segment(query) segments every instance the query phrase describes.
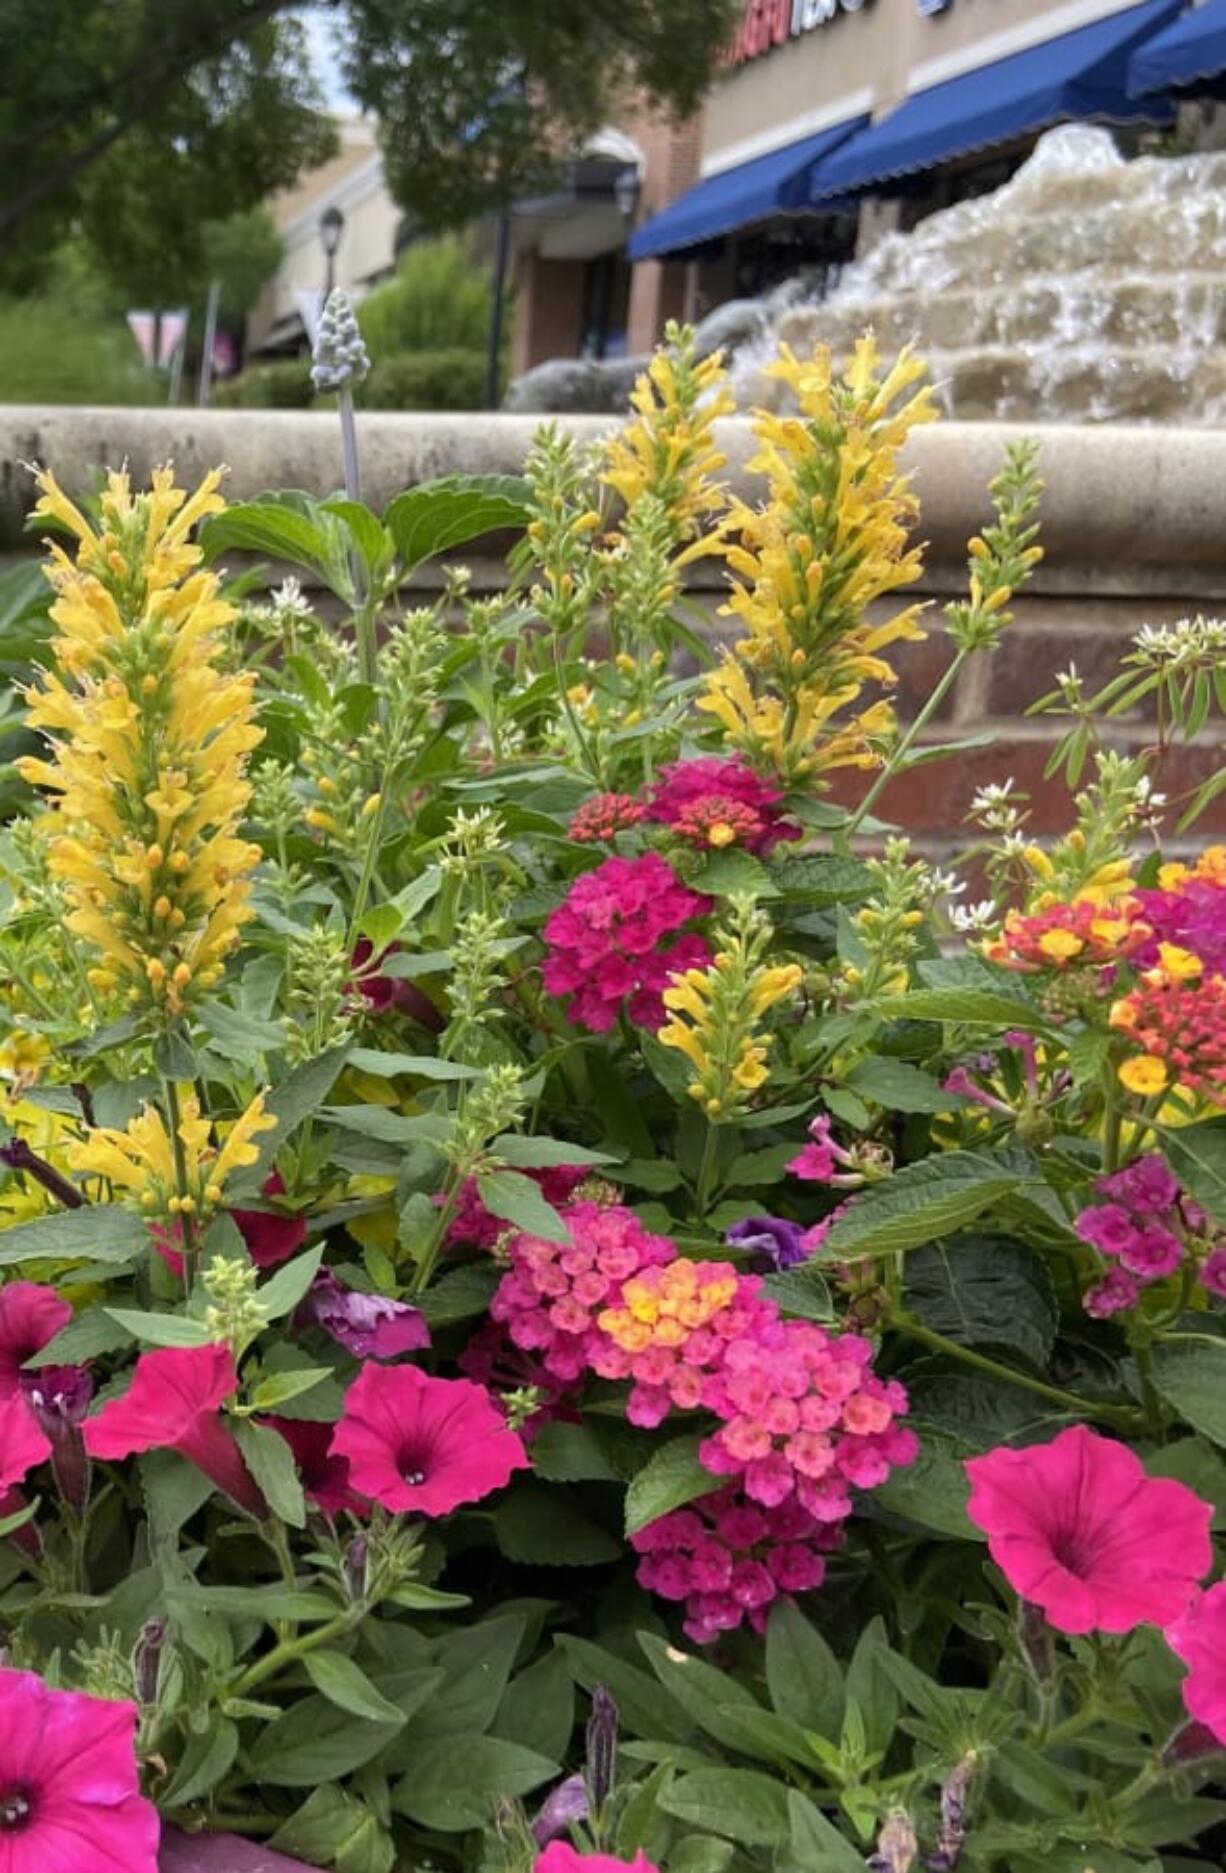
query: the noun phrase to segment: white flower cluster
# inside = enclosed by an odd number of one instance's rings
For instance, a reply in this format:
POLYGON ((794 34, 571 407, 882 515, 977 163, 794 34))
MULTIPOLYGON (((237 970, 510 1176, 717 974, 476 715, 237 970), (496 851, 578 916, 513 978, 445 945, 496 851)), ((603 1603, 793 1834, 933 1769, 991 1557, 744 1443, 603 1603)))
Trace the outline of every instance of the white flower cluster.
POLYGON ((990 783, 978 789, 972 797, 968 817, 987 831, 1008 835, 1016 832, 1024 820, 1023 803, 1027 797, 1014 791, 1014 780, 1010 777, 1000 783, 990 783))
POLYGON ((348 296, 337 288, 330 295, 322 313, 313 351, 312 380, 318 392, 336 392, 349 388, 365 379, 370 367, 370 361, 348 296))
POLYGON ((1133 637, 1134 653, 1127 661, 1157 668, 1175 669, 1212 662, 1226 654, 1226 621, 1197 614, 1196 618, 1184 618, 1169 626, 1143 626, 1133 637))

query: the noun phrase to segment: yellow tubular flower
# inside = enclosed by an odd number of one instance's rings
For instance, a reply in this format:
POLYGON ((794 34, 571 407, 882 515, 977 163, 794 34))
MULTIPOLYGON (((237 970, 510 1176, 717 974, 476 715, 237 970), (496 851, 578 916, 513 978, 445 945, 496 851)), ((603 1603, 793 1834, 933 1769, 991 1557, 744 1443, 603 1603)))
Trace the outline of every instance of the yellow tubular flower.
POLYGON ((764 919, 745 905, 737 910, 734 927, 724 933, 722 947, 707 969, 693 968, 674 978, 662 997, 671 1018, 658 1033, 659 1042, 684 1054, 695 1074, 687 1090, 714 1123, 735 1118, 768 1078, 767 1055, 773 1037, 762 1028, 762 1018, 773 1006, 796 992, 804 978, 798 964, 769 964, 763 959, 772 934, 764 919))
POLYGON ((52 643, 58 670, 42 674, 26 693, 31 723, 51 737, 51 758, 21 761, 22 777, 56 796, 45 823, 49 869, 64 885, 71 907, 67 926, 99 954, 90 976, 100 993, 122 992, 134 1007, 154 1005, 173 1014, 215 985, 247 919, 249 875, 261 852, 238 835, 250 793, 247 760, 263 734, 254 724, 253 677, 219 669, 222 641, 236 614, 219 596, 217 575, 200 570, 201 550, 186 537, 195 522, 223 508, 215 470, 190 497, 174 485, 170 469, 158 469, 149 491, 133 496, 126 475, 111 473, 101 504, 102 529, 96 533, 47 473, 41 476, 38 513, 66 524, 79 541, 75 563, 55 544, 46 573, 57 595, 50 614, 60 633, 52 643))
POLYGON ((728 517, 741 542, 726 554, 735 579, 727 611, 739 619, 746 633, 711 675, 699 705, 723 722, 729 743, 790 779, 812 776, 831 766, 879 764, 873 738, 892 731, 892 718, 881 704, 853 717, 832 734, 830 717, 855 705, 865 683, 892 685, 895 672, 879 653, 897 641, 920 639, 919 605, 905 605, 871 627, 865 620, 866 607, 917 580, 923 556, 909 541, 919 508, 897 457, 912 428, 937 415, 929 387, 914 388, 924 369, 907 351, 881 376, 874 341, 864 337, 840 378, 826 346, 800 360, 785 346, 771 371, 792 388, 800 413, 782 416, 759 411, 754 424, 760 447, 748 466, 766 477, 768 494, 761 509, 734 501, 728 517))
POLYGON ((604 483, 616 491, 629 509, 645 494, 655 495, 667 513, 676 545, 686 547, 677 564, 722 549, 722 531, 705 525, 711 517, 722 514, 726 498, 717 477, 727 462, 712 433, 715 420, 735 410, 720 352, 699 360, 695 356, 692 331, 670 323, 665 333, 665 347, 657 351, 630 396, 636 419, 614 434, 605 447, 604 483))
POLYGON ((115 1187, 116 1194, 154 1221, 184 1214, 205 1220, 221 1203, 225 1181, 234 1171, 253 1165, 260 1155, 253 1138, 276 1124, 276 1118, 264 1110, 264 1096, 260 1093, 230 1127, 220 1149, 212 1142, 212 1123, 202 1116, 194 1095, 183 1099, 177 1135, 185 1169, 181 1188, 174 1141, 160 1112, 147 1104, 125 1130, 96 1128, 68 1154, 71 1168, 82 1175, 103 1177, 115 1187))

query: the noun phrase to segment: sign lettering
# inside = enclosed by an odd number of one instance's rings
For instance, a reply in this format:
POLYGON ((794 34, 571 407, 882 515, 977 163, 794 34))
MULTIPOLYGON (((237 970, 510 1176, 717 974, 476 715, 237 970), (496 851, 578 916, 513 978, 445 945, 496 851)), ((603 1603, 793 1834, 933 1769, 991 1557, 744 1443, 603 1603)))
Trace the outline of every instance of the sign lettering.
POLYGON ((871 0, 746 0, 740 27, 725 51, 722 62, 727 66, 735 67, 757 58, 819 27, 830 24, 843 16, 861 13, 871 0))

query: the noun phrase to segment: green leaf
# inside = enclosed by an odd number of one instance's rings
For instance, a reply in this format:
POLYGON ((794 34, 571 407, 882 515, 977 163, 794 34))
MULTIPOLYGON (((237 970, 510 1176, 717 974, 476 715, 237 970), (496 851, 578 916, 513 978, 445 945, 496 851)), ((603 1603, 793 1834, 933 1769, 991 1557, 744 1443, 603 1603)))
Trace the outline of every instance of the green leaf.
POLYGON ((779 1598, 770 1613, 766 1636, 765 1663, 767 1682, 773 1707, 780 1715, 832 1742, 837 1739, 842 1721, 844 1696, 842 1669, 826 1641, 789 1598, 779 1598))
POLYGON ((196 1017, 209 1036, 218 1043, 226 1053, 244 1057, 259 1056, 281 1050, 285 1045, 285 1031, 280 1023, 258 1019, 239 1012, 218 1001, 202 1003, 195 1011, 196 1017))
POLYGON ((965 1103, 958 1095, 944 1091, 935 1077, 908 1062, 888 1056, 879 1056, 860 1060, 848 1076, 846 1084, 859 1096, 887 1109, 907 1113, 945 1113, 965 1103))
POLYGON ((266 1109, 277 1121, 277 1125, 259 1136, 259 1156, 255 1164, 247 1169, 228 1187, 227 1201, 232 1202, 245 1195, 259 1196, 260 1188, 270 1171, 277 1155, 303 1120, 319 1109, 335 1082, 348 1057, 349 1047, 347 1043, 323 1053, 295 1068, 267 1098, 266 1109))
POLYGON ((319 1693, 296 1702, 285 1714, 258 1732, 250 1752, 251 1779, 286 1787, 310 1787, 346 1776, 380 1753, 405 1723, 399 1711, 394 1722, 376 1722, 357 1718, 319 1693))
POLYGON ((1012 1349, 1040 1369, 1045 1368, 1055 1342, 1059 1312, 1045 1263, 1025 1245, 1007 1238, 975 1235, 923 1246, 907 1259, 903 1300, 924 1325, 961 1345, 995 1345, 1012 1349))
POLYGON ((1181 1439, 1153 1451, 1145 1458, 1145 1467, 1150 1476, 1177 1480, 1214 1505, 1215 1512, 1213 1526, 1219 1532, 1226 1529, 1226 1462, 1212 1446, 1198 1436, 1181 1439))
MULTIPOLYGON (((223 512, 208 518, 200 528, 198 538, 207 559, 211 561, 227 551, 240 550, 266 555, 315 571, 335 591, 337 570, 324 525, 309 513, 271 497, 230 505, 223 512)), ((308 500, 305 504, 313 509, 315 504, 308 500)), ((347 590, 340 593, 343 598, 350 595, 347 590)))
POLYGON ((495 1537, 502 1552, 509 1560, 529 1565, 554 1566, 585 1566, 606 1564, 621 1558, 622 1545, 576 1510, 562 1495, 528 1484, 517 1484, 495 1511, 493 1521, 495 1537))
POLYGON ((1184 1421, 1219 1446, 1226 1447, 1226 1342, 1216 1342, 1203 1335, 1195 1340, 1170 1338, 1153 1348, 1153 1378, 1160 1395, 1184 1421))
POLYGON ((1032 1004, 1003 994, 980 990, 915 989, 901 995, 882 998, 873 1005, 878 1013, 890 1019, 929 1020, 961 1024, 1010 1028, 1028 1032, 1046 1032, 1051 1024, 1032 1004))
POLYGON ((528 519, 527 485, 521 478, 505 476, 456 476, 423 484, 396 497, 386 509, 382 521, 391 534, 405 573, 429 558, 495 530, 521 528, 528 519))
POLYGON ((0 1266, 11 1266, 34 1260, 87 1260, 106 1263, 121 1263, 149 1251, 148 1226, 144 1219, 119 1205, 98 1204, 49 1214, 4 1230, 0 1238, 0 1266))
POLYGON ((406 1721, 404 1712, 384 1697, 352 1658, 340 1652, 326 1649, 304 1654, 303 1665, 316 1690, 331 1703, 354 1716, 376 1723, 393 1725, 398 1728, 406 1721))
POLYGON ((1184 1127, 1161 1127, 1163 1149, 1171 1168, 1186 1190, 1220 1224, 1226 1227, 1226 1117, 1184 1127))
POLYGON ((678 1188, 683 1181, 680 1171, 673 1163, 663 1160, 634 1159, 615 1167, 609 1174, 614 1180, 656 1194, 666 1194, 678 1188))
POLYGON ((302 1395, 334 1376, 329 1367, 301 1367, 272 1372, 259 1379, 251 1394, 251 1406, 258 1411, 273 1411, 285 1403, 302 1395))
POLYGON ((874 887, 873 875, 861 860, 824 854, 784 859, 771 867, 771 874, 780 890, 787 896, 826 907, 840 903, 860 901, 870 895, 874 887))
POLYGON ((286 1315, 296 1307, 312 1285, 322 1260, 324 1244, 299 1252, 257 1290, 256 1299, 270 1321, 286 1315))
POLYGON ((194 1584, 168 1587, 168 1597, 172 1602, 180 1601, 206 1612, 214 1612, 237 1619, 255 1619, 269 1623, 282 1620, 304 1623, 316 1623, 333 1619, 340 1609, 336 1600, 323 1593, 291 1588, 276 1584, 252 1587, 228 1586, 201 1587, 194 1584))
POLYGON ((866 1862, 863 1856, 816 1806, 797 1790, 791 1790, 787 1796, 788 1840, 783 1865, 787 1873, 842 1873, 863 1873, 866 1862))
POLYGON ((846 1699, 849 1710, 853 1706, 858 1710, 868 1750, 873 1753, 885 1751, 893 1736, 898 1714, 898 1695, 893 1681, 882 1662, 883 1655, 889 1648, 883 1620, 879 1616, 873 1618, 860 1634, 846 1676, 846 1699))
POLYGON ((598 1683, 606 1687, 617 1703, 624 1727, 634 1735, 677 1743, 683 1742, 692 1728, 688 1716, 672 1696, 650 1675, 590 1641, 569 1635, 559 1635, 556 1640, 577 1683, 590 1692, 598 1683))
POLYGON ((436 1643, 432 1662, 444 1672, 443 1685, 412 1723, 413 1739, 485 1732, 493 1720, 506 1688, 526 1626, 523 1615, 508 1615, 489 1619, 447 1634, 436 1643))
POLYGON ((190 1732, 185 1749, 170 1785, 163 1791, 163 1798, 169 1808, 185 1806, 205 1796, 227 1775, 237 1756, 239 1741, 238 1726, 217 1712, 213 1712, 204 1732, 190 1732))
POLYGON ((445 1833, 458 1833, 483 1826, 491 1820, 494 1803, 499 1796, 523 1796, 562 1773, 557 1763, 509 1740, 479 1734, 459 1735, 422 1742, 414 1751, 408 1770, 393 1789, 393 1806, 420 1826, 445 1833))
POLYGON ((831 1227, 823 1250, 836 1260, 861 1251, 880 1255, 912 1249, 967 1225, 991 1205, 1018 1188, 1023 1181, 1022 1174, 983 1154, 965 1151, 939 1153, 903 1168, 888 1179, 857 1194, 843 1216, 831 1227))
POLYGON ((741 1154, 735 1158, 728 1173, 727 1182, 729 1187, 753 1187, 773 1185, 783 1180, 787 1162, 797 1154, 796 1142, 792 1141, 741 1154))
POLYGON ((755 1771, 723 1768, 698 1771, 682 1776, 661 1796, 661 1805, 669 1813, 693 1827, 721 1835, 742 1845, 776 1847, 787 1841, 790 1827, 786 1791, 782 1784, 755 1771))
POLYGON ((829 1286, 818 1269, 811 1263, 766 1276, 763 1283, 763 1293, 776 1304, 786 1316, 827 1323, 836 1317, 829 1286))
POLYGON ((965 1513, 970 1486, 961 1460, 949 1442, 927 1434, 923 1435, 915 1462, 892 1471, 885 1483, 871 1493, 874 1507, 943 1535, 983 1542, 986 1538, 965 1513))
POLYGON ((490 1172, 477 1179, 479 1197, 491 1213, 529 1234, 553 1241, 570 1242, 569 1229, 555 1208, 545 1199, 536 1182, 518 1172, 510 1170, 490 1172))
POLYGON ((516 1742, 550 1759, 563 1761, 571 1739, 574 1722, 574 1685, 564 1657, 558 1650, 552 1650, 516 1676, 507 1687, 491 1727, 491 1733, 516 1742))
POLYGON ((369 571, 390 560, 394 545, 375 515, 362 502, 345 499, 334 499, 322 503, 322 510, 340 519, 345 526, 355 547, 369 571))
POLYGON ((393 1873, 396 1855, 394 1840, 368 1807, 332 1783, 314 1790, 303 1805, 271 1835, 269 1845, 275 1852, 307 1859, 312 1866, 333 1866, 337 1873, 393 1873))
POLYGON ((517 1169, 529 1169, 583 1166, 606 1166, 616 1161, 606 1153, 587 1149, 568 1142, 544 1137, 531 1137, 513 1133, 500 1135, 493 1140, 490 1150, 507 1164, 517 1169))
POLYGON ((380 1051, 372 1048, 356 1048, 351 1053, 347 1064, 354 1069, 382 1078, 415 1077, 441 1082, 477 1081, 485 1077, 481 1069, 432 1056, 380 1051))
POLYGON ((273 1512, 283 1521, 295 1528, 304 1528, 306 1519, 305 1498, 296 1460, 286 1440, 272 1427, 257 1424, 249 1419, 237 1421, 234 1428, 237 1440, 251 1474, 273 1512))
POLYGON ((433 1327, 443 1326, 484 1314, 500 1279, 500 1271, 487 1260, 467 1264, 446 1273, 417 1298, 429 1324, 433 1327))
POLYGON ((147 1312, 107 1307, 101 1310, 133 1338, 154 1346, 176 1348, 198 1347, 212 1343, 215 1336, 202 1322, 180 1314, 147 1312))
POLYGON ((544 1424, 532 1441, 532 1461, 535 1474, 547 1482, 567 1482, 591 1480, 623 1481, 622 1473, 612 1460, 594 1425, 588 1422, 571 1422, 556 1420, 544 1424))
POLYGON ((128 1331, 113 1321, 102 1307, 90 1307, 73 1318, 52 1341, 24 1362, 27 1368, 38 1368, 49 1365, 83 1364, 92 1359, 128 1346, 130 1338, 128 1331))
POLYGON ((150 1543, 155 1553, 177 1555, 179 1535, 184 1525, 213 1495, 213 1482, 185 1458, 172 1451, 150 1451, 137 1458, 139 1476, 147 1510, 150 1543))
POLYGON ((631 1482, 626 1494, 625 1513, 625 1530, 627 1538, 665 1514, 697 1498, 711 1493, 719 1487, 719 1480, 700 1463, 698 1453, 702 1439, 695 1436, 675 1439, 659 1447, 631 1482))
POLYGON ((688 882, 695 890, 714 897, 742 897, 752 900, 781 897, 781 890, 761 860, 744 850, 731 848, 710 853, 688 882))

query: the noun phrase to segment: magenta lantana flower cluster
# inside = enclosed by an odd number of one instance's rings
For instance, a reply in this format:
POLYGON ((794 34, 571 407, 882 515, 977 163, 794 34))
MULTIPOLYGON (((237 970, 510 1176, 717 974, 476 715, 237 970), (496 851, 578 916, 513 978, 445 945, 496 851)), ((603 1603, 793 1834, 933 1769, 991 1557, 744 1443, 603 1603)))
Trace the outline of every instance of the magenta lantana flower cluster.
POLYGON ((1096 1182, 1095 1191, 1107 1201, 1086 1207, 1076 1219, 1076 1233, 1112 1265, 1084 1296, 1084 1308, 1096 1318, 1104 1318, 1135 1306, 1143 1289, 1191 1264, 1202 1287, 1209 1293, 1226 1299, 1226 1248, 1201 1207, 1188 1197, 1160 1153, 1150 1153, 1096 1182))
POLYGON ((570 998, 566 1018, 593 1033, 609 1032, 623 1012, 635 1026, 657 1031, 667 1018, 662 995, 673 975, 709 964, 712 952, 704 937, 684 928, 710 912, 713 900, 687 887, 662 857, 651 852, 632 859, 612 857, 577 879, 543 928, 548 951, 542 972, 549 993, 570 998))
POLYGON ((725 1484, 692 1510, 692 1521, 653 1523, 636 1538, 642 1584, 669 1583, 664 1596, 686 1601, 687 1632, 703 1644, 748 1618, 758 1629, 775 1597, 820 1584, 828 1552, 852 1511, 851 1489, 875 1487, 916 1456, 917 1439, 897 1421, 908 1410, 905 1388, 872 1372, 870 1343, 859 1335, 830 1333, 805 1321, 783 1319, 756 1275, 742 1273, 731 1262, 691 1262, 666 1238, 649 1233, 628 1209, 581 1200, 563 1211, 571 1241, 561 1244, 521 1232, 501 1245, 509 1263, 489 1310, 516 1348, 536 1356, 549 1389, 578 1384, 586 1374, 631 1383, 626 1415, 632 1423, 655 1428, 674 1412, 707 1411, 719 1422, 700 1447, 701 1463, 725 1484), (706 1516, 716 1547, 728 1530, 754 1530, 745 1541, 721 1540, 727 1568, 707 1546, 697 1572, 685 1545, 706 1516), (785 1556, 772 1565, 762 1557, 778 1550, 785 1556), (738 1509, 747 1519, 726 1521, 738 1509))

